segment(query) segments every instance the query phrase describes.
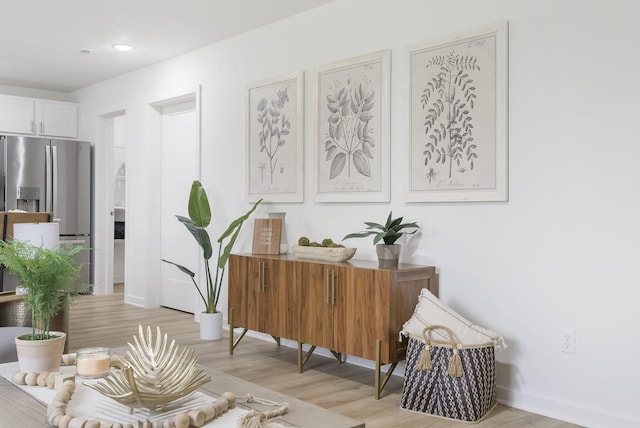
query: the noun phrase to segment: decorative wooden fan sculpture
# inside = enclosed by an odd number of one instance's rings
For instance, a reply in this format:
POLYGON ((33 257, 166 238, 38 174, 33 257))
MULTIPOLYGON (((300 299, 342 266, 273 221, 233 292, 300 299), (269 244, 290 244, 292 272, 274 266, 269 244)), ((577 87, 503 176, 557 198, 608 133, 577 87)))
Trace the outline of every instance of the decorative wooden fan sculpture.
POLYGON ((178 356, 178 347, 173 339, 167 349, 167 335, 162 336, 158 326, 154 344, 152 338, 151 328, 147 327, 146 338, 140 325, 138 337, 134 336, 135 346, 129 343, 131 350, 127 352, 127 358, 122 358, 118 363, 122 370, 112 371, 103 379, 96 383, 86 385, 103 394, 130 408, 130 413, 136 408, 143 408, 164 411, 166 405, 179 398, 184 397, 212 379, 205 372, 197 367, 197 360, 193 350, 185 347, 178 356))

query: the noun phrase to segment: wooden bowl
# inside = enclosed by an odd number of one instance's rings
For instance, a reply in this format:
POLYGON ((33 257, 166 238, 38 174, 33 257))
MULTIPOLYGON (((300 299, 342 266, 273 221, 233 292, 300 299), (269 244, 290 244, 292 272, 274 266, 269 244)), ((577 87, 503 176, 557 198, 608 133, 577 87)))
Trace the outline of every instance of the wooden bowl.
POLYGON ((296 257, 306 259, 341 262, 342 261, 346 261, 352 258, 358 248, 347 248, 337 247, 333 248, 329 247, 315 247, 292 245, 291 250, 296 257))

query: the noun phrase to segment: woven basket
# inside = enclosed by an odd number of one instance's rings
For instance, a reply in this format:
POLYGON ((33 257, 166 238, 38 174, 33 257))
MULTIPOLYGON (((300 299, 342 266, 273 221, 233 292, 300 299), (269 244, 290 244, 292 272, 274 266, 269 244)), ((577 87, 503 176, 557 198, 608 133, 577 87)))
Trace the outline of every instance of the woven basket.
POLYGON ((464 422, 477 422, 484 418, 496 404, 495 367, 494 344, 490 343, 474 345, 460 345, 455 342, 453 332, 445 326, 433 325, 423 329, 423 339, 410 337, 408 345, 406 367, 401 403, 403 409, 464 422), (433 330, 444 330, 449 337, 448 341, 430 339, 429 333, 433 330))

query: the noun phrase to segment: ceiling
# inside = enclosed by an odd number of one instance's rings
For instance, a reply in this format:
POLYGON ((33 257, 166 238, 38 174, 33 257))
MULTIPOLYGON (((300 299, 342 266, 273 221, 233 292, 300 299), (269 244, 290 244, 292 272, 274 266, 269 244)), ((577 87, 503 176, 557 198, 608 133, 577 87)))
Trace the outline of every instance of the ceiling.
POLYGON ((328 3, 334 0, 0 0, 0 15, 3 19, 0 41, 0 84, 65 92, 69 92, 210 44, 328 3), (117 52, 111 45, 123 42, 135 45, 135 49, 129 52, 117 52), (93 49, 93 53, 81 53, 81 49, 93 49))

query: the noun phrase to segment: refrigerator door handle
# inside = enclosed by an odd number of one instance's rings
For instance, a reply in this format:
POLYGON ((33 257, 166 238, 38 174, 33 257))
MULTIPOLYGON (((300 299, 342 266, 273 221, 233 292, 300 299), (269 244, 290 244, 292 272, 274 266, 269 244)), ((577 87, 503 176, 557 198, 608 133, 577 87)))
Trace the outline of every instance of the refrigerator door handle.
POLYGON ((51 146, 52 156, 52 168, 51 183, 52 193, 51 206, 51 210, 54 214, 58 213, 58 203, 57 205, 58 197, 58 165, 57 146, 51 146))
POLYGON ((52 185, 51 181, 52 177, 52 170, 51 172, 52 164, 52 157, 51 146, 46 145, 45 150, 45 211, 52 212, 52 185))

